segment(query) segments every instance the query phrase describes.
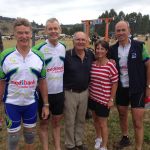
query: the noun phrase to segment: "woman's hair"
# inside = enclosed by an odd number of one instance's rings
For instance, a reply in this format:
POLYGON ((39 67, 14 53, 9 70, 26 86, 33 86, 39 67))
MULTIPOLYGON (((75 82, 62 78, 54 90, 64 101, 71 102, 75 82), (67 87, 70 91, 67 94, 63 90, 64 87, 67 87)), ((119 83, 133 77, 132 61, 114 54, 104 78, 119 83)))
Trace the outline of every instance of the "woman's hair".
MULTIPOLYGON (((95 44, 95 52, 98 45, 100 45, 104 48, 105 48, 107 52, 106 57, 109 58, 109 43, 103 40, 97 40, 95 44)), ((95 54, 95 57, 97 60, 96 56, 95 54)))
POLYGON ((109 51, 109 43, 103 40, 97 40, 95 44, 95 51, 96 49, 99 44, 103 47, 108 51, 109 51))

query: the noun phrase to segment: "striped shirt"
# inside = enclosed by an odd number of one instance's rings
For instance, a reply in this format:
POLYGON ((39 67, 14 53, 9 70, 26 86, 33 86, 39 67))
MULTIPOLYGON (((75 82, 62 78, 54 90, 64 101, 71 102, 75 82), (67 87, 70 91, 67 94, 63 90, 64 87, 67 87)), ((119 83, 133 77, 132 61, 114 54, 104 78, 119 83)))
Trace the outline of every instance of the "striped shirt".
POLYGON ((108 101, 110 100, 111 92, 112 83, 114 83, 118 81, 118 72, 114 64, 109 61, 110 62, 106 62, 108 63, 102 66, 97 66, 95 62, 92 64, 91 73, 91 78, 89 87, 90 99, 91 99, 98 102, 99 103, 106 105, 107 105, 108 101))

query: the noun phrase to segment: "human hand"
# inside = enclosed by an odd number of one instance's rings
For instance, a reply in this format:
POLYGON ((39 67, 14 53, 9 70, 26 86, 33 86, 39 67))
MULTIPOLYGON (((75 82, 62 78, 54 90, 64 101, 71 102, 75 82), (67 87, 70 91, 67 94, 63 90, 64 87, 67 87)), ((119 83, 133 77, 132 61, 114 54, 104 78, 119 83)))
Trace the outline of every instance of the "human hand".
POLYGON ((114 102, 110 100, 108 103, 107 108, 108 106, 108 110, 109 109, 114 106, 114 102))
POLYGON ((50 112, 49 111, 49 107, 45 106, 43 106, 42 111, 42 117, 44 120, 48 118, 50 112))

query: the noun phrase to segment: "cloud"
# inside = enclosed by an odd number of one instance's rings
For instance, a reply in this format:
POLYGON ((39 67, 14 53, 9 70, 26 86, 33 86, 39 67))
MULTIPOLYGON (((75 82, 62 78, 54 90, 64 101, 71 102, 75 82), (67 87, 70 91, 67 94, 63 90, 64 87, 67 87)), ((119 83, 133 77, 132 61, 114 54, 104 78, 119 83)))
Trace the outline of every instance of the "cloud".
POLYGON ((0 13, 2 16, 15 18, 18 17, 23 17, 36 22, 45 24, 45 23, 48 18, 55 17, 62 23, 64 24, 68 24, 81 23, 81 20, 92 19, 96 19, 100 15, 107 10, 114 9, 117 13, 121 11, 123 11, 125 14, 133 12, 140 12, 143 14, 149 14, 150 16, 150 9, 149 0, 112 0, 114 1, 106 0, 55 0, 24 0, 26 1, 20 0, 1 0, 0 2, 1 10, 0 8, 0 13))

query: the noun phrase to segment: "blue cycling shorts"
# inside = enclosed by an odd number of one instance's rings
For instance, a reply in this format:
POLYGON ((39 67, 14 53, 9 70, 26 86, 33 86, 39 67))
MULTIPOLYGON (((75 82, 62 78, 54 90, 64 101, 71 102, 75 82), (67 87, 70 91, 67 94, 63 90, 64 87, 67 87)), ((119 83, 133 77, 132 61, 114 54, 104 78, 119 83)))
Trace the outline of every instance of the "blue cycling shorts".
POLYGON ((11 104, 9 104, 5 103, 5 108, 6 118, 5 116, 6 120, 7 130, 9 132, 16 132, 20 130, 21 128, 21 123, 23 123, 23 126, 27 128, 32 128, 36 126, 37 118, 37 102, 34 103, 26 106, 19 106, 11 104))

